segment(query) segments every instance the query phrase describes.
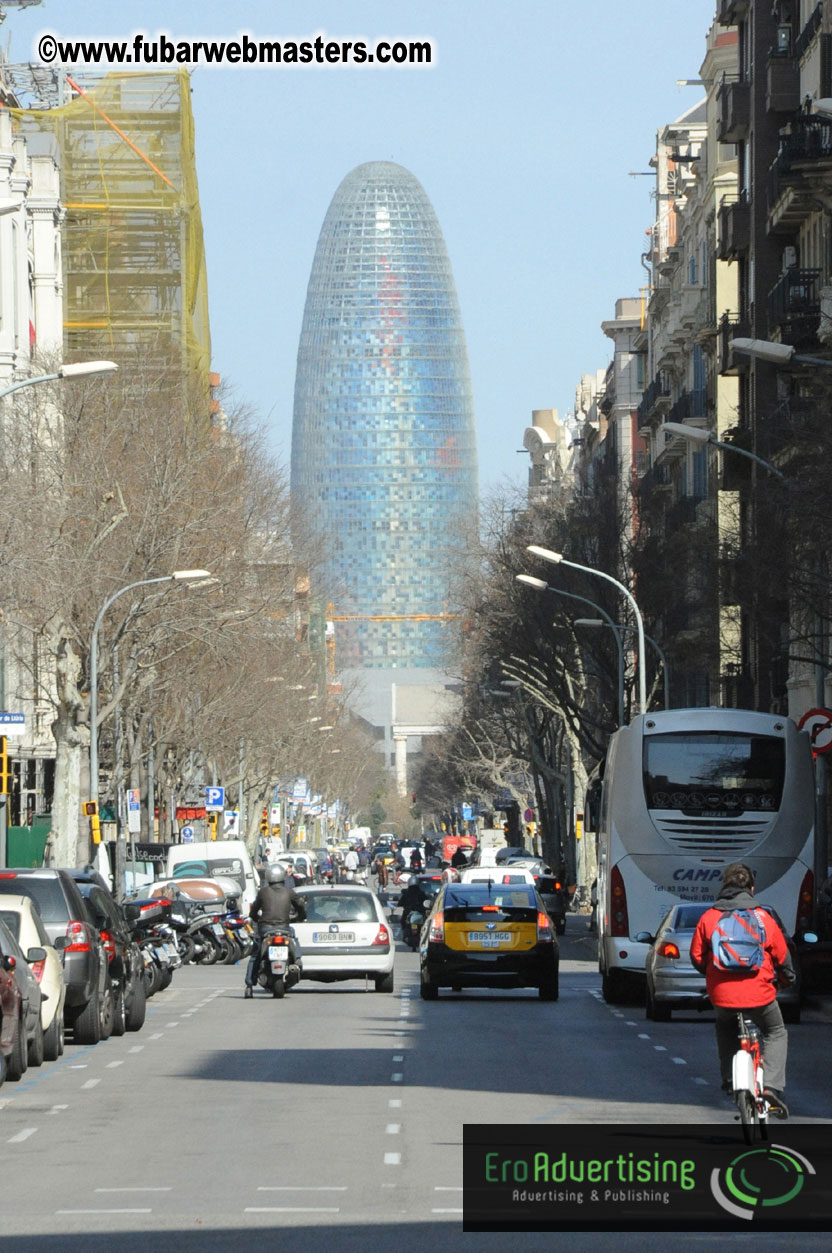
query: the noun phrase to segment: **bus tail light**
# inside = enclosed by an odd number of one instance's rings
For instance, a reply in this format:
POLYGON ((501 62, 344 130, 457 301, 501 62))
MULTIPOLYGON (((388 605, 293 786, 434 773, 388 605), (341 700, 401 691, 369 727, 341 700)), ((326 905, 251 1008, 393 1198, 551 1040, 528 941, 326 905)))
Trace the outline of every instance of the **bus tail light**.
POLYGON ((795 932, 799 934, 812 929, 814 898, 814 876, 812 870, 807 870, 802 882, 798 900, 795 932))
POLYGON ((628 914, 625 887, 621 873, 617 866, 611 870, 610 881, 611 907, 610 912, 610 936, 627 936, 629 932, 628 914))

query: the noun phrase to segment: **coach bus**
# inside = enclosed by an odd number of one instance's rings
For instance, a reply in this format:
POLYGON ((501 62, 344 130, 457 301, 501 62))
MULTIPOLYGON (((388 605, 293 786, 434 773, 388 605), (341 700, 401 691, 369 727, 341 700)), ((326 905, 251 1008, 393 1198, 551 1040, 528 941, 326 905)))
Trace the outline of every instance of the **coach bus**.
POLYGON ((615 1003, 644 983, 648 945, 633 938, 641 932, 655 933, 666 912, 678 901, 709 902, 716 897, 725 865, 738 861, 746 862, 756 873, 756 897, 776 909, 788 933, 797 936, 811 928, 814 890, 814 785, 810 738, 787 717, 723 708, 693 708, 661 711, 638 716, 611 737, 605 768, 598 827, 598 915, 599 961, 604 999, 615 1003))

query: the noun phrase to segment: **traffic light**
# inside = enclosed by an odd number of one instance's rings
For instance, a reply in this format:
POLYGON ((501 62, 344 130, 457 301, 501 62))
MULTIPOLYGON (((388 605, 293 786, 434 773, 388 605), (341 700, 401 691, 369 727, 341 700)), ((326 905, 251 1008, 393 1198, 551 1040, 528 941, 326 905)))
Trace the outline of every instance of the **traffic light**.
POLYGON ((259 828, 261 835, 267 835, 269 832, 269 823, 265 811, 260 821, 259 828))
POLYGON ((217 830, 218 816, 216 812, 212 811, 207 814, 207 821, 209 828, 210 840, 217 840, 217 830))
POLYGON ((11 790, 12 779, 8 755, 7 740, 6 736, 0 736, 0 795, 8 795, 11 790))
POLYGON ((95 801, 82 802, 82 811, 84 815, 90 819, 92 839, 94 844, 100 844, 101 838, 100 819, 98 809, 98 803, 95 801))

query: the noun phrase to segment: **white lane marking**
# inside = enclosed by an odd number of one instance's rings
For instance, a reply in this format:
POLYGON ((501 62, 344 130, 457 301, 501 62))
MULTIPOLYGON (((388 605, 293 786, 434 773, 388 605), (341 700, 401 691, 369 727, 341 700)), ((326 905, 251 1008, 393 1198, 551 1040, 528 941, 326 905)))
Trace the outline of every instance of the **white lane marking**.
POLYGON ((694 1080, 695 1083, 701 1085, 708 1086, 708 1081, 701 1077, 696 1077, 694 1080))
POLYGON ((90 1089, 96 1086, 100 1083, 100 1078, 95 1078, 85 1081, 81 1086, 83 1090, 90 1089))
POLYGON ((117 1060, 107 1063, 106 1068, 116 1068, 124 1064, 123 1059, 117 1060))
POLYGON ((59 1104, 57 1105, 53 1105, 50 1110, 47 1111, 48 1114, 53 1115, 70 1107, 66 1104, 59 1104))
POLYGON ((625 1024, 629 1026, 634 1027, 638 1025, 636 1021, 631 1020, 627 1020, 625 1024))
POLYGON ((401 1128, 400 1124, 392 1123, 386 1125, 386 1133, 392 1135, 399 1134, 401 1128))
POLYGON ((173 1190, 171 1186, 148 1187, 140 1186, 125 1186, 121 1187, 98 1187, 93 1190, 97 1193, 146 1192, 168 1192, 173 1190))
POLYGON ((150 1040, 157 1040, 162 1038, 163 1033, 159 1032, 154 1034, 149 1037, 150 1040))
POLYGON ((131 1054, 136 1054, 144 1050, 145 1045, 137 1045, 132 1047, 127 1051, 131 1054))
POLYGON ((319 1186, 296 1186, 286 1185, 274 1186, 269 1185, 265 1186, 258 1186, 257 1191, 270 1192, 347 1192, 347 1186, 337 1186, 333 1185, 319 1186))
POLYGON ((336 1214, 340 1212, 339 1207, 245 1207, 243 1212, 248 1213, 331 1213, 336 1214))
POLYGON ((7 1140, 8 1144, 20 1143, 26 1140, 38 1130, 37 1128, 25 1128, 7 1140))
POLYGON ((401 1099, 390 1099, 388 1103, 390 1108, 401 1108, 402 1104, 401 1099))
POLYGON ((401 1162, 401 1153, 389 1152, 384 1154, 384 1165, 399 1165, 401 1162))
POLYGON ((177 1021, 173 1021, 175 1022, 170 1022, 166 1024, 165 1023, 166 1029, 170 1028, 174 1028, 178 1026, 179 1022, 177 1021))
POLYGON ((60 1209, 54 1212, 57 1215, 77 1215, 100 1214, 145 1214, 152 1213, 151 1208, 84 1208, 82 1209, 60 1209))
POLYGON ((639 1033, 638 1039, 644 1039, 646 1040, 650 1038, 649 1034, 645 1033, 639 1033))
POLYGON ((615 1016, 619 1018, 623 1018, 623 1016, 624 1016, 622 1012, 617 1010, 612 1010, 611 1012, 613 1016, 615 1016))
POLYGON ((87 1068, 87 1064, 74 1064, 69 1067, 72 1069, 83 1069, 87 1068))
POLYGON ((404 1055, 393 1055, 392 1060, 394 1062, 398 1062, 400 1063, 404 1061, 404 1055))
POLYGON ((403 1081, 403 1074, 400 1072, 396 1072, 391 1075, 391 1081, 395 1083, 403 1081))
POLYGON ((462 1192, 463 1188, 460 1186, 448 1186, 438 1185, 434 1187, 434 1191, 451 1192, 462 1192))
POLYGON ((687 1064, 686 1059, 679 1057, 673 1057, 672 1060, 674 1064, 684 1065, 687 1064))
POLYGON ((666 1046, 659 1045, 655 1045, 653 1046, 655 1051, 667 1051, 667 1050, 666 1046))
POLYGON ((462 1208, 432 1208, 431 1212, 435 1214, 461 1214, 464 1212, 462 1208))

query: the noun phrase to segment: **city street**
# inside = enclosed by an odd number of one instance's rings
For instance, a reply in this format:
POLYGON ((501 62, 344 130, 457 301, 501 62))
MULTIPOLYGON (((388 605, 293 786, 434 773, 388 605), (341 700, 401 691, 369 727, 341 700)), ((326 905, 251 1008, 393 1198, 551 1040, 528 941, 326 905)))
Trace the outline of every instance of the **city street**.
MULTIPOLYGON (((734 1109, 719 1092, 711 1016, 683 1012, 670 1024, 647 1023, 640 1008, 610 1007, 602 1001, 586 917, 570 916, 562 947, 560 1001, 546 1005, 533 992, 441 994, 437 1003, 420 1002, 416 956, 398 946, 395 994, 385 995, 351 984, 303 983, 280 1002, 259 991, 251 1003, 244 1002, 242 967, 186 967, 150 1002, 145 1029, 89 1049, 68 1045, 64 1057, 0 1091, 2 1239, 17 1248, 108 1247, 131 1248, 163 1247, 207 1248, 232 1241, 249 1248, 363 1248, 371 1237, 415 1249, 429 1240, 451 1247, 505 1245, 505 1236, 462 1236, 462 1129, 465 1122, 722 1121, 730 1128, 734 1109)), ((830 1120, 832 1100, 826 1073, 816 1066, 829 1038, 829 1007, 816 1002, 790 1034, 789 1100, 795 1121, 830 1120)), ((642 1247, 645 1236, 592 1237, 593 1247, 642 1247)), ((519 1236, 521 1248, 552 1247, 558 1236, 519 1236)))

